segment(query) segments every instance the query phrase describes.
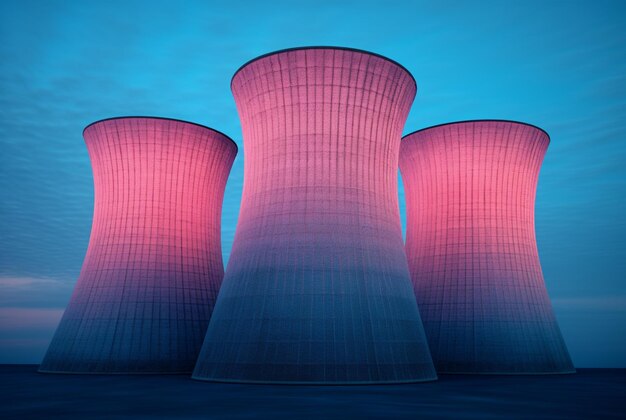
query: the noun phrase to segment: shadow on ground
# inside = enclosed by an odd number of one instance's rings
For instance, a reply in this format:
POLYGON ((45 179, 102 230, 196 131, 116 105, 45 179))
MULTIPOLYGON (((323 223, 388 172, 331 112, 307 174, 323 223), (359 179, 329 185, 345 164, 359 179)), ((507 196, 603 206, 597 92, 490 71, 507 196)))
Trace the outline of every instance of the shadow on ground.
POLYGON ((0 365, 0 418, 57 417, 103 418, 120 417, 153 417, 302 418, 481 418, 624 418, 626 414, 626 369, 581 369, 574 375, 534 376, 441 376, 439 381, 419 384, 355 386, 303 386, 226 384, 195 381, 180 375, 121 376, 37 374, 35 365, 0 365))

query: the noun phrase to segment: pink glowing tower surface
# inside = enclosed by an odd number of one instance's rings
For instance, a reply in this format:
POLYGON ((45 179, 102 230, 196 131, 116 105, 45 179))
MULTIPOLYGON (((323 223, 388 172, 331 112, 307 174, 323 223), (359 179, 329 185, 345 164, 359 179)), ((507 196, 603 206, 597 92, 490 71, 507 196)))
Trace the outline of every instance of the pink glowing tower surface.
POLYGON ((403 138, 400 154, 400 166, 406 193, 407 222, 406 249, 418 303, 437 370, 441 373, 566 373, 574 370, 551 307, 540 266, 534 230, 534 204, 539 171, 550 140, 546 132, 528 124, 505 121, 469 121, 442 125, 418 131, 403 138))
POLYGON ((235 239, 225 278, 193 377, 197 379, 222 381, 302 383, 364 383, 432 380, 436 377, 414 296, 402 241, 397 194, 397 162, 402 129, 417 89, 414 80, 404 68, 385 58, 361 51, 338 48, 313 47, 275 52, 246 63, 233 77, 232 87, 243 128, 245 163, 243 198, 235 239))
POLYGON ((68 306, 40 368, 40 372, 95 373, 163 373, 190 372, 194 366, 223 276, 223 266, 220 240, 222 199, 228 175, 238 147, 226 136, 209 128, 176 120, 141 117, 123 117, 96 122, 85 129, 84 136, 93 167, 95 194, 93 223, 89 245, 80 276, 68 306))

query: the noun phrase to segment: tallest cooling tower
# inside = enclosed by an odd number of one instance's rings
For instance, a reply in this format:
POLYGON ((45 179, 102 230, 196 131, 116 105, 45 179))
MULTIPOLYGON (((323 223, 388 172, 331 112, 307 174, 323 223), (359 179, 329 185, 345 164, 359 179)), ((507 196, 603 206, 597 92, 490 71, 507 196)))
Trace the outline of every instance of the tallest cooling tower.
POLYGON ((242 205, 229 264, 194 374, 195 379, 250 382, 321 383, 361 383, 422 381, 436 378, 412 289, 402 239, 397 196, 397 167, 401 133, 416 91, 415 81, 403 67, 385 58, 358 50, 318 47, 281 51, 257 58, 243 66, 233 77, 232 88, 243 127, 245 166, 242 205))

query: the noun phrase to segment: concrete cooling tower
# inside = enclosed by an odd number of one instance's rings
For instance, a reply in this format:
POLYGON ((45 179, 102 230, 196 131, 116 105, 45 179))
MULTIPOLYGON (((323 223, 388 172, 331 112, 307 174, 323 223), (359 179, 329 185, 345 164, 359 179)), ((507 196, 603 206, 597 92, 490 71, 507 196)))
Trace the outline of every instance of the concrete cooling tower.
POLYGON ((407 70, 389 59, 362 51, 340 48, 312 47, 275 52, 247 62, 233 77, 232 88, 242 124, 245 156, 243 199, 233 247, 223 284, 194 373, 194 379, 243 382, 312 383, 316 384, 408 382, 437 379, 413 293, 401 233, 397 192, 398 155, 402 129, 416 92, 416 83, 407 70))
POLYGON ((550 140, 546 132, 528 124, 505 121, 468 121, 437 126, 415 132, 403 138, 400 154, 400 166, 406 193, 407 223, 406 250, 417 299, 435 365, 439 373, 494 373, 502 374, 569 373, 574 369, 556 321, 544 283, 536 243, 534 224, 534 204, 539 171, 550 140))
POLYGON ((168 373, 191 372, 200 349, 223 276, 223 267, 220 238, 222 200, 225 186, 237 149, 235 143, 223 134, 196 124, 162 118, 124 117, 96 122, 85 129, 84 136, 93 168, 95 195, 93 222, 89 246, 76 287, 39 371, 65 373, 168 373))

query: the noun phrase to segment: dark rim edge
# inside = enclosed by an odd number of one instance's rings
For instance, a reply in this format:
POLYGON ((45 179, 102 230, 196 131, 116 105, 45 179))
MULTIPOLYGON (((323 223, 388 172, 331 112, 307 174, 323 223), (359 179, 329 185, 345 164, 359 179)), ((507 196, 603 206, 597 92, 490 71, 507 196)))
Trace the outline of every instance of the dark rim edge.
POLYGON ((277 50, 266 53, 251 59, 247 61, 236 70, 231 78, 230 84, 232 89, 233 81, 237 74, 245 67, 254 62, 270 56, 277 55, 283 53, 295 51, 317 49, 339 50, 355 52, 374 56, 385 60, 397 66, 406 72, 412 80, 415 86, 417 92, 417 83, 415 78, 411 72, 404 66, 398 62, 383 55, 366 50, 351 47, 329 46, 303 46, 301 47, 294 47, 277 50))
POLYGON ((236 142, 229 136, 222 132, 216 129, 197 123, 180 119, 164 117, 152 116, 119 116, 117 117, 111 117, 97 120, 87 125, 83 130, 83 137, 86 130, 90 127, 99 123, 113 120, 132 119, 143 119, 164 120, 178 122, 196 126, 212 131, 224 137, 231 142, 232 142, 238 152, 238 146, 236 142))
POLYGON ((520 121, 504 119, 472 119, 468 120, 463 120, 451 122, 443 123, 419 129, 402 136, 402 140, 417 133, 428 130, 444 126, 458 124, 478 122, 494 122, 511 123, 515 124, 522 125, 534 128, 542 132, 547 136, 548 142, 550 142, 551 138, 548 132, 544 129, 535 125, 528 123, 520 121))

